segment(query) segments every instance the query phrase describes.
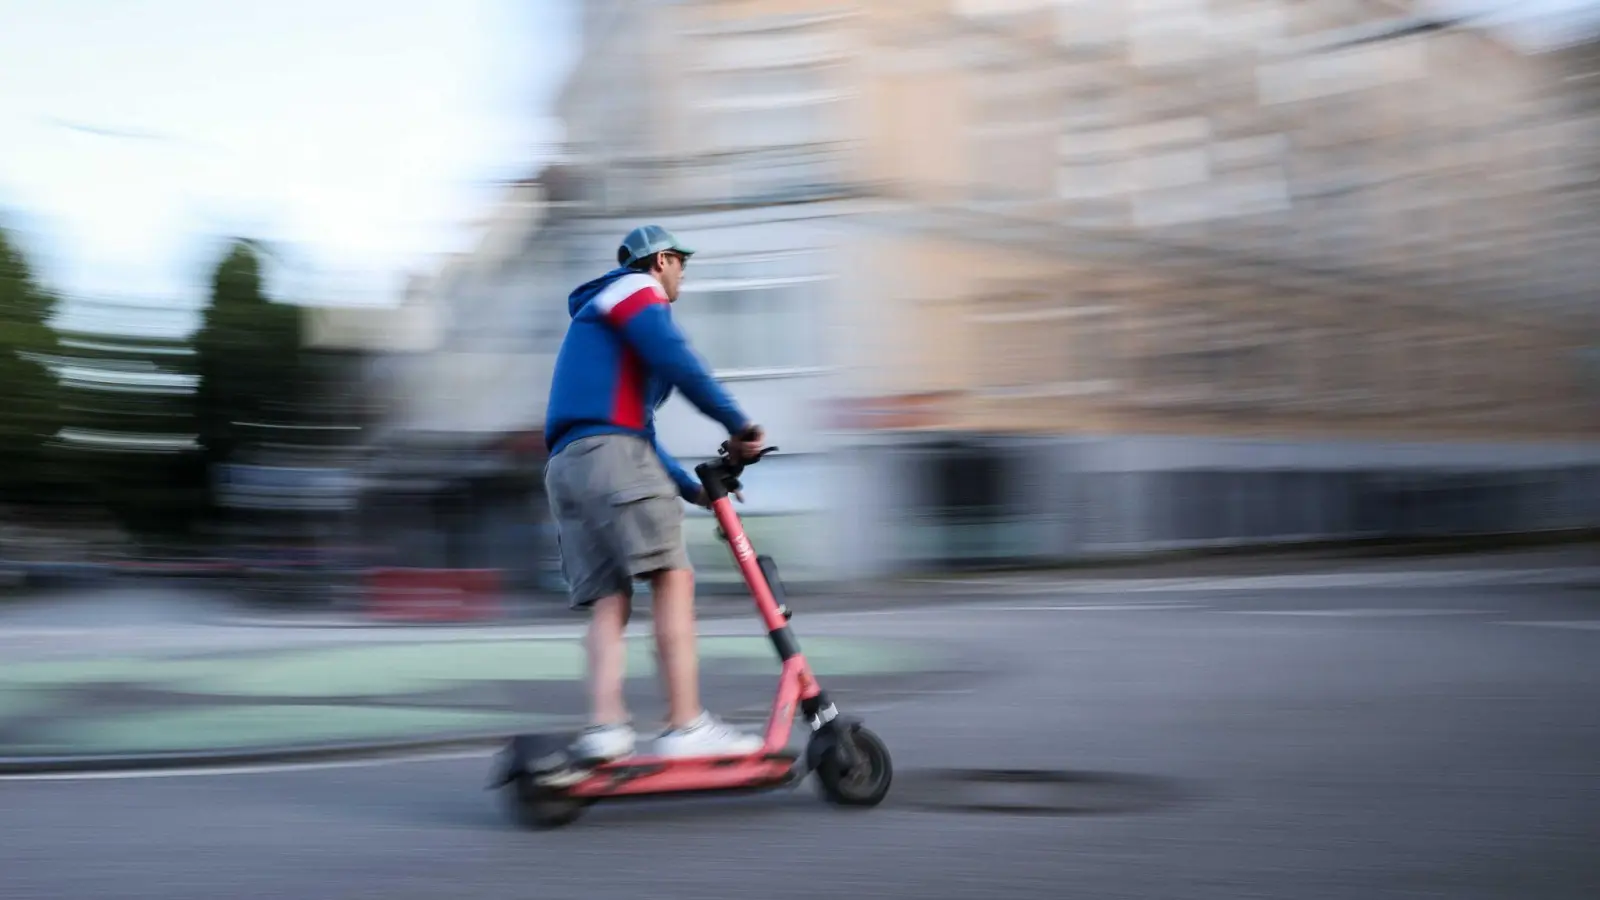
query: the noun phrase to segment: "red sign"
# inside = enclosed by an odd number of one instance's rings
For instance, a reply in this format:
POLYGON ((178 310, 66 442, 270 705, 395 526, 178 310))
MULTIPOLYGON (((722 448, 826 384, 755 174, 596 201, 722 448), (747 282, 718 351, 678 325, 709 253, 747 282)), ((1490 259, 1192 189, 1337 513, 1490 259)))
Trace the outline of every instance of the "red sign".
POLYGON ((831 410, 832 427, 848 430, 881 430, 927 428, 947 425, 951 417, 950 404, 959 395, 955 392, 935 392, 919 394, 894 395, 866 398, 854 398, 836 401, 831 410))
POLYGON ((366 599, 371 615, 381 619, 419 621, 455 621, 488 619, 498 614, 500 603, 500 574, 498 570, 452 569, 378 568, 368 571, 366 578, 366 599))

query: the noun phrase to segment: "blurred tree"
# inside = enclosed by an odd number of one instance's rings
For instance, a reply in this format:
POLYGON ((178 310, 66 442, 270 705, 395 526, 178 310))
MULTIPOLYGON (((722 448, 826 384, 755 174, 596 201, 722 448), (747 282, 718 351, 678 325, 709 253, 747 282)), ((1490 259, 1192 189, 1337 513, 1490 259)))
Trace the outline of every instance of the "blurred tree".
POLYGON ((181 538, 189 535, 206 505, 206 481, 203 460, 194 440, 196 434, 193 353, 187 341, 115 336, 96 336, 87 340, 70 340, 67 347, 75 370, 128 375, 106 383, 91 378, 67 377, 62 386, 70 425, 86 436, 66 443, 61 454, 94 490, 97 502, 131 532, 146 538, 181 538))
POLYGON ((199 441, 208 472, 221 464, 239 461, 262 450, 283 434, 278 429, 297 424, 303 415, 302 389, 301 318, 298 308, 269 300, 262 285, 262 255, 256 243, 240 240, 234 242, 212 276, 210 302, 194 343, 199 381, 196 406, 199 441))
POLYGON ((57 299, 35 281, 25 256, 7 231, 0 229, 0 398, 0 503, 32 505, 49 501, 66 475, 52 454, 53 440, 63 423, 57 380, 44 361, 58 353, 58 338, 49 323, 57 299))

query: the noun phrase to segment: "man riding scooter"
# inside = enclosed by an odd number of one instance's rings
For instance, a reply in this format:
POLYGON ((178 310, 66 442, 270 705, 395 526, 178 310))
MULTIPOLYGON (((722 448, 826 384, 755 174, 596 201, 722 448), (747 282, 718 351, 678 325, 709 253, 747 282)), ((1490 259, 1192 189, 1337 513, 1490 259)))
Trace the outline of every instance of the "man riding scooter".
POLYGON ((685 267, 694 252, 661 225, 644 225, 627 234, 617 252, 618 267, 574 289, 568 298, 572 322, 557 356, 547 412, 546 441, 550 457, 544 477, 572 608, 591 611, 586 644, 592 718, 571 751, 579 761, 611 762, 635 753, 636 737, 623 696, 626 654, 624 630, 631 614, 634 581, 650 582, 659 673, 668 704, 668 729, 656 738, 652 753, 663 757, 754 753, 764 744, 762 738, 731 729, 700 706, 692 571, 684 542, 682 500, 707 506, 702 485, 662 448, 654 431, 654 415, 675 389, 727 430, 731 455, 753 460, 762 450, 763 434, 716 381, 672 319, 670 306, 678 297, 685 267))

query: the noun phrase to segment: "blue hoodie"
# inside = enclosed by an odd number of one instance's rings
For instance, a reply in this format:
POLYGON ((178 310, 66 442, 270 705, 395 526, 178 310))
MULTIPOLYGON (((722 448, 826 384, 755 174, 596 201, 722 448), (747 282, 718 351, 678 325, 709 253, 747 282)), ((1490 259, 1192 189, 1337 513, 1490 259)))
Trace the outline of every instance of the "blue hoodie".
POLYGON ((569 296, 570 325, 556 359, 546 417, 545 440, 551 457, 579 438, 611 433, 636 435, 650 441, 685 499, 693 501, 701 490, 698 480, 662 449, 654 430, 654 414, 676 388, 703 413, 723 425, 732 436, 752 424, 733 399, 715 380, 673 321, 665 292, 653 277, 620 267, 576 288, 569 296))

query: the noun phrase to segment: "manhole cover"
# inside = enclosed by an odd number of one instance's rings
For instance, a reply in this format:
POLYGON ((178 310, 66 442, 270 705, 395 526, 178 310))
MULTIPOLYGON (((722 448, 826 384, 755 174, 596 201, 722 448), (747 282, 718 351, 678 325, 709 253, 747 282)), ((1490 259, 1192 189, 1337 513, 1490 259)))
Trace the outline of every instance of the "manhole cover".
POLYGON ((1174 785, 1161 779, 1130 774, 1082 771, 1005 769, 991 770, 961 769, 908 772, 897 777, 894 795, 907 805, 928 810, 1032 816, 1064 816, 1129 813, 1144 811, 1175 803, 1181 796, 1174 785))

